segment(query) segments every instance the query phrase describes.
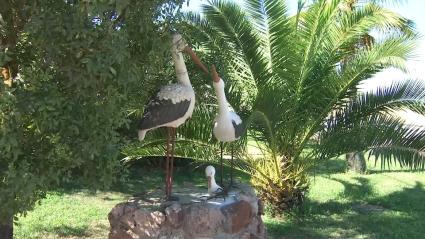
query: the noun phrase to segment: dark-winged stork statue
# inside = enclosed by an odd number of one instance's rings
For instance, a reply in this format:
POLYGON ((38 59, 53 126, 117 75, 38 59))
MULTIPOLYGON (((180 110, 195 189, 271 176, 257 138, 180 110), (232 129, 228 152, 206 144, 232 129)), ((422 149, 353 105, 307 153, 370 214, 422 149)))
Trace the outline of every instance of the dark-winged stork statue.
POLYGON ((138 128, 138 137, 141 142, 144 138, 146 133, 150 130, 162 127, 167 127, 167 135, 165 177, 166 186, 165 191, 167 200, 173 199, 171 197, 173 178, 174 147, 176 134, 176 128, 183 124, 186 120, 192 116, 195 104, 195 93, 192 87, 184 60, 182 52, 189 54, 193 61, 202 69, 204 68, 199 59, 185 41, 180 34, 173 34, 171 51, 176 73, 178 83, 163 86, 155 96, 150 101, 145 108, 143 115, 138 128))

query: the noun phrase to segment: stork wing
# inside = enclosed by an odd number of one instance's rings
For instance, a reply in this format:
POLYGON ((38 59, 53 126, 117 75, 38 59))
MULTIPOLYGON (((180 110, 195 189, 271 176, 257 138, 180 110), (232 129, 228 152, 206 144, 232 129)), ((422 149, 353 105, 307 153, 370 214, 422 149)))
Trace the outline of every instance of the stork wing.
POLYGON ((150 101, 146 107, 139 125, 139 129, 142 130, 154 128, 173 121, 183 117, 189 108, 190 104, 190 98, 182 96, 177 95, 176 92, 170 92, 170 88, 177 85, 168 85, 170 86, 163 87, 150 101), (169 95, 169 98, 164 98, 164 95, 169 95))
POLYGON ((230 112, 233 126, 235 130, 235 138, 237 139, 241 137, 244 131, 244 127, 243 126, 242 121, 238 114, 233 111, 230 112))
POLYGON ((241 120, 239 124, 237 124, 235 120, 232 120, 232 123, 235 130, 235 138, 238 139, 241 137, 244 131, 244 128, 241 120))

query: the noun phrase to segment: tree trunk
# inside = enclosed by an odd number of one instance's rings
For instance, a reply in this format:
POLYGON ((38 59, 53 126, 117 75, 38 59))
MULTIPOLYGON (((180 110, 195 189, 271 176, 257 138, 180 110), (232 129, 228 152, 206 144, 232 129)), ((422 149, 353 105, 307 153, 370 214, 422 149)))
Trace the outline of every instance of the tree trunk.
POLYGON ((354 153, 350 153, 346 154, 346 157, 348 170, 363 174, 366 172, 366 161, 363 153, 361 152, 358 152, 354 153))
POLYGON ((1 222, 0 225, 0 238, 3 239, 13 239, 13 215, 10 219, 5 222, 1 222))

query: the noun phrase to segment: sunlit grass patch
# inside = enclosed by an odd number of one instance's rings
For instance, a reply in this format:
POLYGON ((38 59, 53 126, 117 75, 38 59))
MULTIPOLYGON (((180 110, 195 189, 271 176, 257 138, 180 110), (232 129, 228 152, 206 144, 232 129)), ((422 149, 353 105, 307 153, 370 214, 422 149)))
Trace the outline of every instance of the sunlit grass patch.
POLYGON ((122 193, 100 192, 95 194, 83 191, 77 192, 61 193, 51 193, 32 211, 25 217, 21 217, 18 223, 15 237, 23 239, 38 238, 107 238, 109 228, 109 223, 107 220, 107 215, 113 206, 126 198, 122 193))
POLYGON ((362 175, 351 173, 344 173, 344 168, 337 169, 336 165, 343 165, 344 163, 341 159, 340 162, 329 162, 328 168, 330 172, 323 170, 316 174, 316 177, 311 179, 311 185, 307 201, 302 209, 295 216, 284 219, 276 219, 266 218, 265 222, 269 231, 269 238, 275 239, 288 238, 396 238, 422 238, 425 233, 425 222, 421 218, 425 217, 425 173, 413 172, 395 167, 393 171, 378 172, 376 168, 371 167, 370 174, 362 175))

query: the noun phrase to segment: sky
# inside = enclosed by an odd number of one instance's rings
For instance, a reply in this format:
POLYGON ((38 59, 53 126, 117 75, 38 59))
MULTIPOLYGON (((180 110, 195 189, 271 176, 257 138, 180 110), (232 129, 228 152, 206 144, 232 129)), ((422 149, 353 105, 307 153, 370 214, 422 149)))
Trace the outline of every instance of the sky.
MULTIPOLYGON (((391 82, 403 79, 414 79, 425 80, 425 0, 406 0, 402 3, 396 4, 388 4, 387 7, 392 10, 411 20, 415 23, 415 26, 421 37, 418 41, 418 46, 414 54, 415 56, 407 62, 408 69, 408 73, 401 72, 400 70, 394 69, 387 69, 377 74, 373 77, 367 80, 365 80, 361 86, 364 91, 370 91, 381 85, 389 85, 391 82)), ((425 116, 422 116, 409 112, 401 116, 406 119, 407 123, 425 125, 425 116)), ((198 11, 203 3, 208 2, 205 0, 189 0, 188 5, 184 3, 184 10, 198 11)), ((289 11, 295 14, 298 0, 288 0, 289 4, 289 11)), ((239 0, 234 0, 238 2, 239 0)))
POLYGON ((416 50, 414 58, 408 61, 408 67, 409 73, 407 74, 395 69, 389 69, 377 74, 374 78, 370 79, 367 85, 372 88, 382 84, 388 83, 394 80, 410 78, 411 79, 420 79, 425 80, 425 13, 424 15, 425 7, 425 0, 410 0, 405 3, 400 5, 388 6, 391 10, 399 13, 403 16, 409 19, 414 21, 416 25, 416 30, 420 33, 421 37, 418 42, 419 44, 416 50))

